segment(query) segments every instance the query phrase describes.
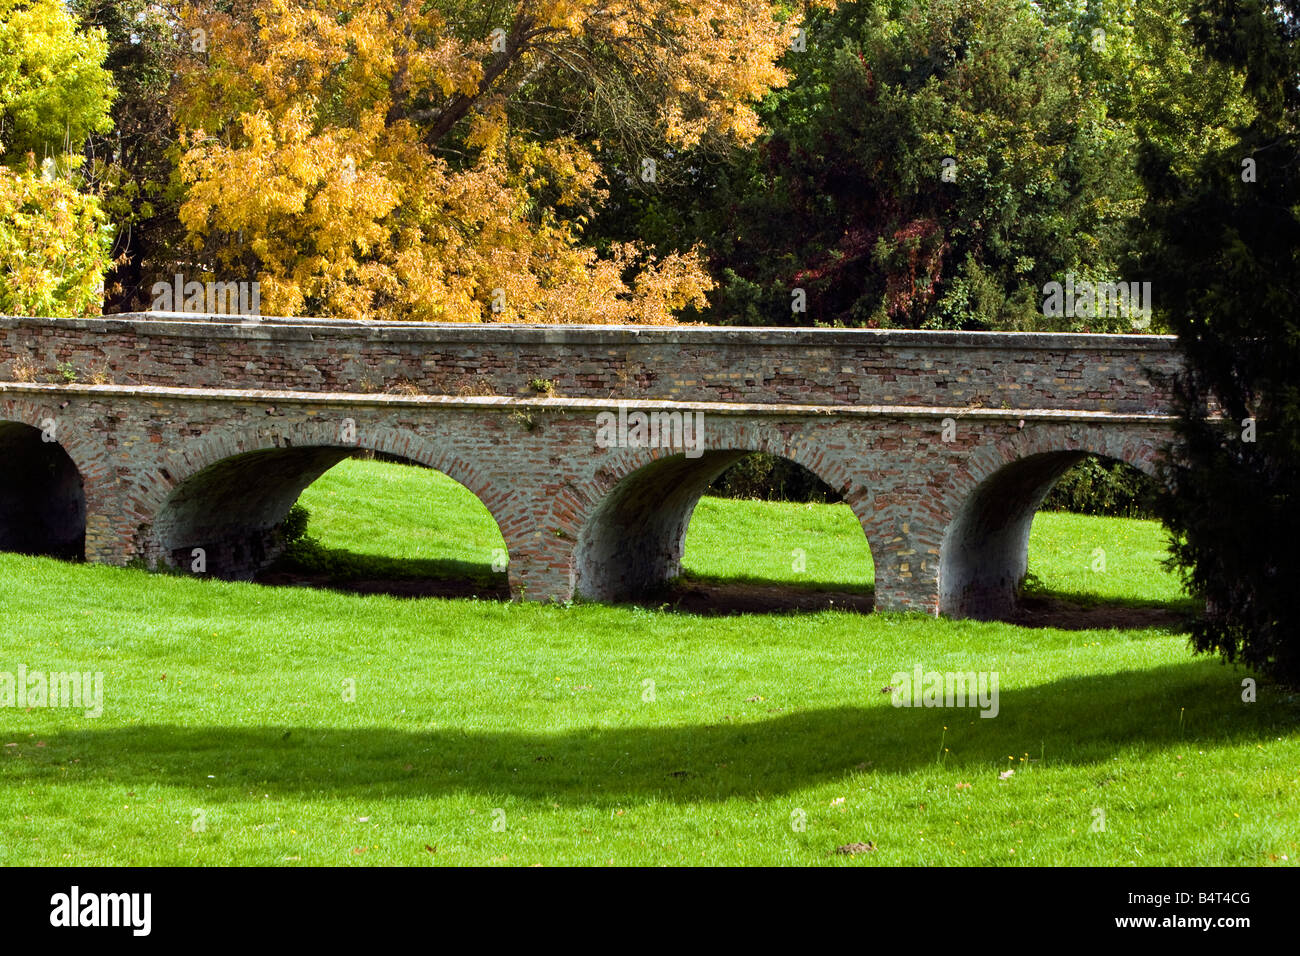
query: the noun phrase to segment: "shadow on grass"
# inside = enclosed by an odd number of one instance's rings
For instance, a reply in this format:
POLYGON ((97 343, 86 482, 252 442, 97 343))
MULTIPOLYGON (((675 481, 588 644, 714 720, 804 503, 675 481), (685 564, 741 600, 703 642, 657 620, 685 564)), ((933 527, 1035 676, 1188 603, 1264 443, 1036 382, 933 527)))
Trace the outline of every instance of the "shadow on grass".
POLYGON ((687 725, 598 727, 545 731, 480 730, 468 725, 421 730, 368 727, 154 725, 68 731, 48 736, 40 750, 27 741, 0 756, 2 775, 20 774, 25 783, 98 783, 128 787, 152 784, 192 787, 207 799, 239 801, 255 794, 414 799, 466 793, 585 804, 654 797, 674 801, 706 801, 780 794, 855 774, 904 774, 936 765, 941 746, 949 748, 944 763, 981 788, 998 786, 997 772, 1012 766, 1021 774, 1050 766, 1085 767, 1097 787, 1133 770, 1131 762, 1171 749, 1190 754, 1216 746, 1263 743, 1299 733, 1300 702, 1264 686, 1258 702, 1245 707, 1239 698, 1242 671, 1208 659, 1144 670, 1073 678, 1000 693, 1000 716, 980 719, 976 710, 895 708, 882 695, 878 680, 862 687, 863 704, 775 714, 779 691, 768 687, 768 702, 746 703, 753 687, 737 688, 729 713, 712 712, 687 725))
POLYGON ((1022 594, 1015 612, 1006 618, 1006 622, 1020 626, 1066 630, 1135 629, 1159 628, 1175 632, 1188 632, 1198 609, 1197 601, 1187 598, 1172 600, 1149 600, 1099 596, 1095 594, 1032 588, 1022 594))
POLYGON ((493 571, 490 564, 449 559, 397 558, 326 547, 310 537, 296 542, 272 565, 255 576, 254 581, 264 585, 310 587, 349 593, 376 594, 413 598, 426 597, 510 600, 507 573, 493 571))
MULTIPOLYGON (((380 594, 408 598, 472 598, 507 601, 510 597, 507 574, 493 571, 489 564, 449 559, 396 558, 325 547, 307 537, 295 543, 287 553, 253 579, 267 586, 311 587, 347 593, 380 594)), ((827 609, 868 614, 874 609, 874 588, 869 585, 821 581, 776 581, 749 576, 696 575, 688 571, 670 583, 624 604, 701 616, 818 613, 827 609)), ((1142 601, 1034 588, 1027 591, 1016 611, 1005 622, 1027 627, 1075 630, 1161 628, 1185 632, 1196 606, 1194 601, 1142 601)))
POLYGON ((780 614, 835 610, 868 613, 874 608, 874 588, 869 585, 817 581, 801 582, 776 581, 744 575, 728 576, 697 575, 687 572, 653 592, 629 603, 683 613, 705 616, 725 616, 745 614, 780 614))

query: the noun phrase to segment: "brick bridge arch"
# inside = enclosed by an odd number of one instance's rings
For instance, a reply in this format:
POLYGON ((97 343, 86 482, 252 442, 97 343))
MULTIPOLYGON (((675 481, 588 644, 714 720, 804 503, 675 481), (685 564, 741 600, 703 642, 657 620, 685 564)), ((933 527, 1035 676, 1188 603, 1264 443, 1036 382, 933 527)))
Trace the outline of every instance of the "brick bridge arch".
POLYGON ((326 421, 286 422, 272 426, 219 429, 171 448, 159 464, 148 472, 126 506, 140 517, 133 551, 152 566, 161 561, 176 567, 189 568, 192 548, 204 548, 208 572, 221 577, 249 577, 276 557, 281 545, 275 531, 302 492, 333 466, 358 451, 376 451, 437 470, 461 484, 483 504, 502 533, 508 553, 523 541, 520 533, 525 517, 512 495, 484 474, 452 440, 431 441, 408 429, 355 421, 355 441, 345 440, 337 418, 326 421))
POLYGON ((761 425, 733 419, 711 418, 705 451, 696 458, 670 448, 613 448, 594 458, 586 480, 569 484, 555 500, 549 523, 561 542, 574 594, 596 600, 623 600, 640 596, 680 573, 680 564, 689 523, 700 497, 728 467, 755 452, 767 453, 800 464, 839 493, 858 519, 869 554, 876 530, 869 488, 844 463, 828 455, 818 436, 795 424, 761 425))
POLYGON ((80 435, 59 435, 57 406, 10 398, 0 404, 0 551, 12 551, 81 560, 84 556, 88 510, 101 511, 106 502, 105 471, 102 452, 80 435), (54 441, 45 441, 46 423, 55 423, 54 441))
POLYGON ((1077 462, 1092 456, 1123 462, 1154 478, 1167 432, 1149 427, 1123 429, 1069 425, 1043 425, 979 447, 960 468, 954 469, 945 487, 936 490, 940 508, 937 516, 942 528, 939 562, 939 613, 955 617, 1000 618, 1013 611, 1021 584, 1027 572, 1029 535, 1036 512, 1058 479, 1077 462))

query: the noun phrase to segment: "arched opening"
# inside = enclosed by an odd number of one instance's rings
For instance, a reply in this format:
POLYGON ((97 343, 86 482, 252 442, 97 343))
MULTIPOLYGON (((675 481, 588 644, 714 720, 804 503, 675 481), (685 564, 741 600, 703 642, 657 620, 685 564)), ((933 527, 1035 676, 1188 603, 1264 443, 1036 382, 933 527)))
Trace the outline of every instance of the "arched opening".
POLYGON ((288 544, 285 552, 254 579, 267 584, 309 585, 363 593, 383 593, 405 597, 472 597, 509 600, 507 548, 494 517, 470 490, 443 473, 400 457, 376 453, 361 453, 345 459, 304 490, 297 503, 305 520, 304 535, 288 544))
POLYGON ((1130 465, 1082 450, 1036 453, 1007 464, 983 481, 966 497, 944 535, 940 566, 940 611, 948 616, 1011 620, 1024 610, 1021 600, 1027 580, 1034 583, 1036 591, 1055 592, 1083 600, 1106 596, 1135 605, 1145 581, 1152 601, 1177 600, 1173 581, 1161 570, 1156 522, 1130 520, 1147 515, 1155 479, 1130 465), (1050 581, 1040 581, 1030 564, 1031 536, 1035 531, 1045 568, 1052 568, 1050 581), (1132 586, 1120 588, 1122 573, 1132 586), (1050 497, 1050 510, 1041 510, 1050 497))
POLYGON ((238 455, 205 468, 175 488, 155 521, 153 536, 168 565, 215 576, 278 585, 300 585, 403 596, 459 596, 508 597, 506 548, 495 520, 475 494, 441 472, 408 459, 349 448, 323 446, 274 448, 238 455))
POLYGON ((347 449, 331 447, 281 447, 239 454, 207 466, 175 487, 155 518, 152 533, 154 549, 167 564, 178 569, 193 570, 223 578, 248 579, 277 556, 283 545, 280 526, 303 490, 350 453, 347 449))
POLYGON ((0 551, 54 557, 66 560, 84 560, 86 509, 83 479, 71 457, 58 443, 45 441, 39 428, 16 422, 0 422, 0 526, 0 551))
POLYGON ((699 613, 844 607, 865 611, 871 609, 873 572, 869 546, 858 517, 838 492, 791 459, 740 449, 707 452, 694 460, 679 454, 658 459, 625 476, 608 494, 583 526, 576 551, 575 590, 582 597, 613 602, 651 599, 699 613))

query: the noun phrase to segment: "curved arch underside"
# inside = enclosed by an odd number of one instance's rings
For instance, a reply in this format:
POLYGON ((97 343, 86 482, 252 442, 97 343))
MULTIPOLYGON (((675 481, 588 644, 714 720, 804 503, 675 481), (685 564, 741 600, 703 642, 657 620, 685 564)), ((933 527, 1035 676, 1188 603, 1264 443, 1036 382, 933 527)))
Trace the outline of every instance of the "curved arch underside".
POLYGON ((206 467, 174 488, 153 523, 151 552, 176 567, 189 568, 194 548, 203 548, 207 573, 218 577, 249 578, 276 557, 283 544, 277 540, 277 529, 303 491, 337 463, 350 456, 351 450, 340 447, 286 447, 242 453, 206 467))
POLYGON ((1006 617, 1016 610, 1019 594, 1028 570, 1028 543, 1035 514, 1054 485, 1069 469, 1083 459, 1096 456, 1084 450, 1037 453, 1008 463, 978 485, 966 498, 944 534, 940 567, 940 614, 989 620, 1006 617))
POLYGON ((72 560, 83 560, 85 547, 86 501, 82 476, 67 452, 57 443, 44 441, 39 430, 29 425, 13 422, 0 422, 0 550, 72 560))
MULTIPOLYGON (((574 593, 592 600, 614 602, 632 600, 652 592, 679 575, 688 526, 698 502, 715 480, 734 464, 759 450, 744 448, 706 452, 696 459, 679 454, 656 459, 625 476, 601 499, 582 526, 574 556, 574 593)), ((863 545, 870 546, 864 533, 863 545)), ((793 458, 786 459, 807 468, 793 458)))
POLYGON ((730 466, 751 453, 746 451, 713 451, 691 460, 680 454, 655 460, 623 479, 607 494, 586 521, 580 534, 575 555, 575 593, 597 601, 621 601, 641 596, 679 574, 686 532, 696 504, 711 484, 730 466))

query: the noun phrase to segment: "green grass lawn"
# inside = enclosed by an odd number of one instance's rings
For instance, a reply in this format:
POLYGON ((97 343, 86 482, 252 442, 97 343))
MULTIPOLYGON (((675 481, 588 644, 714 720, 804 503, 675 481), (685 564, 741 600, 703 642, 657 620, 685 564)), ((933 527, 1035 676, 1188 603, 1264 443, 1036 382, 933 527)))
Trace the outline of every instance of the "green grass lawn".
MULTIPOLYGON (((1300 701, 1263 682, 1255 704, 1241 701, 1242 670, 1189 654, 1185 635, 1164 630, 1060 630, 840 611, 706 617, 636 608, 385 597, 227 583, 0 554, 0 669, 103 671, 104 715, 96 719, 71 709, 0 708, 0 863, 205 865, 720 864, 944 865, 948 864, 1293 865, 1300 857, 1300 701), (927 670, 998 671, 1000 715, 984 720, 971 709, 894 708, 883 686, 920 663, 927 670), (837 846, 869 840, 875 852, 838 856, 837 846)), ((490 516, 465 491, 434 472, 354 460, 337 466, 304 495, 321 548, 409 559, 421 571, 491 575, 492 551, 502 543, 490 516)), ((685 564, 691 576, 855 589, 871 585, 871 565, 860 530, 847 508, 703 500, 688 535, 685 564)), ((1030 563, 1043 591, 1096 601, 1177 604, 1178 586, 1160 567, 1161 530, 1148 522, 1042 514, 1035 523, 1030 563), (1105 549, 1106 571, 1093 571, 1095 548, 1105 549)))

